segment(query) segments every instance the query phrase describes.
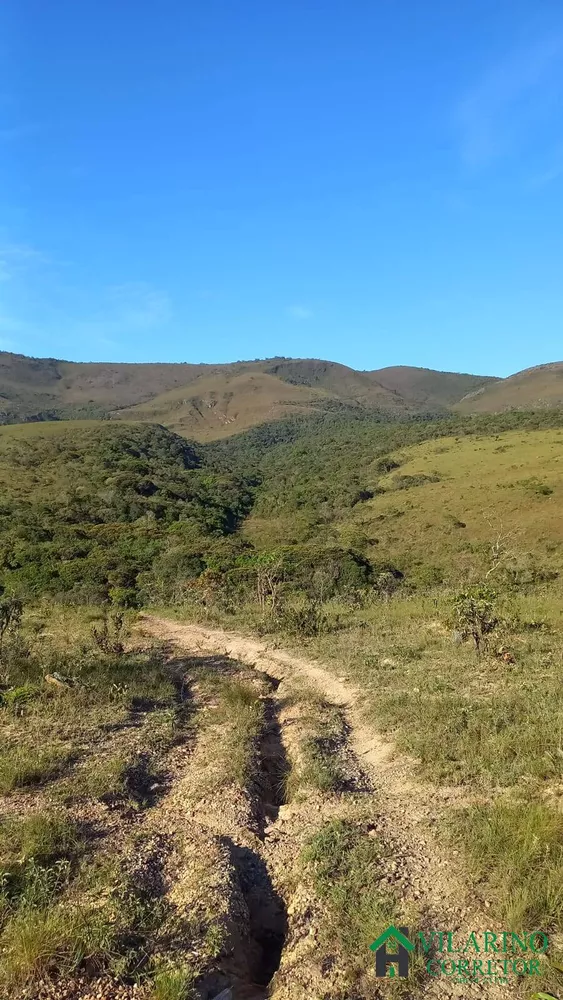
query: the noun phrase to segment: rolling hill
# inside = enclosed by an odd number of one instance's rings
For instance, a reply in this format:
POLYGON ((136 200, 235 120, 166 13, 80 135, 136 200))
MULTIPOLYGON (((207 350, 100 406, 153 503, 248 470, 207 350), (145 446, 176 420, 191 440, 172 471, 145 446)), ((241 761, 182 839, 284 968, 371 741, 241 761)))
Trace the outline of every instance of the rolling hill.
POLYGON ((462 413, 497 412, 510 409, 538 409, 563 405, 563 361, 534 367, 526 369, 511 376, 469 391, 467 395, 454 406, 462 413))
POLYGON ((377 370, 369 374, 384 388, 410 400, 411 404, 426 408, 430 410, 448 408, 460 400, 460 392, 464 395, 481 391, 503 381, 492 377, 481 377, 472 375, 437 371, 429 369, 404 366, 397 366, 377 370))
POLYGON ((451 585, 484 572, 497 538, 506 564, 522 585, 547 579, 559 572, 563 542, 561 499, 563 495, 563 431, 560 420, 539 430, 521 426, 503 430, 503 417, 478 418, 477 425, 449 430, 447 421, 398 426, 389 424, 360 428, 353 438, 345 427, 334 435, 332 446, 322 435, 272 449, 262 460, 263 480, 253 510, 243 524, 243 535, 259 550, 276 550, 279 546, 314 547, 322 544, 361 552, 371 563, 385 562, 397 566, 410 586, 425 587, 445 580, 451 585))
POLYGON ((404 367, 371 371, 357 371, 341 364, 315 359, 277 358, 219 365, 79 363, 27 357, 0 351, 0 424, 43 420, 111 417, 157 422, 200 440, 212 440, 296 413, 317 413, 336 408, 362 408, 398 417, 410 413, 423 412, 442 413, 467 394, 495 382, 493 378, 404 367))

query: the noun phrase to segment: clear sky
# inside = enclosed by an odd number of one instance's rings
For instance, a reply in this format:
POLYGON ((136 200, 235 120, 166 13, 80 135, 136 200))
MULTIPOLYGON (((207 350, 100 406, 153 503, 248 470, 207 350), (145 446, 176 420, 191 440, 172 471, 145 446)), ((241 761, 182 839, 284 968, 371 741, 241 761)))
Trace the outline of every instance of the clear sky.
POLYGON ((563 3, 559 0, 155 0, 3 0, 0 8, 0 349, 80 360, 221 362, 277 355, 327 358, 365 369, 401 364, 504 375, 534 364, 563 359, 563 3))

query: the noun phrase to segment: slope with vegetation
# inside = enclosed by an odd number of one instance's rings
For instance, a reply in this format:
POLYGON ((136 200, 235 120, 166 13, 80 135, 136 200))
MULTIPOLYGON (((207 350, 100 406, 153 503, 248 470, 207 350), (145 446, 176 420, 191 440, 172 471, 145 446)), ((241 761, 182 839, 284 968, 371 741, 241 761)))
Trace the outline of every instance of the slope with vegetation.
POLYGON ((563 363, 559 362, 530 368, 504 379, 470 391, 465 397, 457 402, 455 409, 465 413, 499 412, 514 409, 535 409, 553 407, 560 407, 563 403, 563 363))
MULTIPOLYGON (((196 449, 164 427, 90 422, 13 425, 0 430, 0 522, 2 530, 0 554, 0 584, 29 600, 47 594, 65 603, 99 603, 110 599, 124 607, 137 604, 143 577, 161 553, 182 550, 182 545, 202 546, 219 558, 222 547, 238 544, 230 540, 251 502, 250 484, 231 474, 213 474, 203 468, 196 449)), ((196 559, 194 573, 201 569, 196 559)))
MULTIPOLYGON (((70 998, 135 996, 155 1000, 207 1000, 231 984, 245 1000, 292 1000, 327 989, 335 999, 372 996, 366 944, 389 921, 418 922, 424 903, 424 850, 463 851, 482 916, 489 909, 495 926, 546 930, 551 940, 544 987, 556 991, 563 919, 562 577, 563 412, 555 408, 493 414, 389 417, 343 401, 319 413, 298 413, 207 444, 194 444, 159 424, 109 420, 37 422, 0 427, 0 986, 10 997, 47 999, 58 982, 70 998), (418 762, 419 780, 435 782, 434 792, 416 791, 419 847, 393 841, 403 806, 374 791, 357 761, 352 726, 381 732, 418 762), (320 696, 279 675, 264 662, 256 671, 239 663, 233 633, 255 632, 321 659, 337 678, 320 696), (200 623, 205 629, 228 626, 233 656, 220 655, 224 631, 207 651, 177 651, 133 630, 139 609, 200 623), (358 692, 352 712, 342 694, 346 685, 358 692), (405 854, 403 867, 390 864, 392 851, 405 854)), ((325 399, 333 373, 311 366, 304 375, 278 359, 290 387, 325 399)), ((388 770, 398 789, 404 770, 391 758, 388 770)), ((298 657, 278 650, 276 663, 297 664, 298 657)), ((423 990, 415 968, 411 992, 423 990)))
POLYGON ((470 390, 476 390, 494 379, 409 368, 359 372, 337 363, 310 359, 278 358, 226 364, 125 364, 81 363, 31 358, 0 351, 0 423, 35 420, 99 418, 110 415, 163 424, 202 440, 221 438, 290 413, 323 412, 334 409, 378 411, 398 416, 406 412, 425 410, 439 413, 470 390))

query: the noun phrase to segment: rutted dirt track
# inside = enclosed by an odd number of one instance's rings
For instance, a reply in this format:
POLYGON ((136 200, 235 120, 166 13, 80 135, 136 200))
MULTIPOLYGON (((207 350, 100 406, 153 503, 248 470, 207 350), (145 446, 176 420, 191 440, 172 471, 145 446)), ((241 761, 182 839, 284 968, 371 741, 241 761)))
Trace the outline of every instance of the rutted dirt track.
MULTIPOLYGON (((369 796, 370 827, 386 846, 392 859, 385 868, 384 880, 399 901, 403 921, 416 920, 419 929, 439 929, 463 932, 495 930, 486 901, 469 881, 458 853, 446 845, 438 832, 441 818, 457 799, 457 790, 437 788, 414 777, 414 764, 363 722, 361 714, 362 693, 346 680, 338 678, 317 663, 268 646, 265 642, 222 630, 142 616, 143 631, 192 655, 218 654, 249 665, 273 682, 268 703, 269 726, 262 754, 264 808, 252 843, 232 837, 227 845, 232 863, 238 871, 245 904, 250 914, 252 945, 256 952, 249 990, 235 986, 235 1000, 262 1000, 268 996, 280 1000, 297 1000, 331 996, 303 972, 315 948, 315 930, 306 931, 309 903, 302 898, 303 886, 293 887, 293 896, 288 900, 284 874, 288 859, 287 851, 297 849, 289 835, 291 824, 290 808, 276 801, 287 745, 292 743, 291 721, 280 712, 281 692, 288 685, 305 681, 316 688, 328 702, 341 708, 348 726, 349 753, 355 758, 356 774, 365 774, 363 792, 369 796)), ((411 995, 418 997, 512 996, 513 987, 475 984, 455 984, 446 978, 432 979, 425 974, 411 995)), ((308 806, 318 812, 317 824, 335 814, 334 800, 308 806)), ((373 981, 372 992, 360 996, 388 996, 388 989, 373 981)))

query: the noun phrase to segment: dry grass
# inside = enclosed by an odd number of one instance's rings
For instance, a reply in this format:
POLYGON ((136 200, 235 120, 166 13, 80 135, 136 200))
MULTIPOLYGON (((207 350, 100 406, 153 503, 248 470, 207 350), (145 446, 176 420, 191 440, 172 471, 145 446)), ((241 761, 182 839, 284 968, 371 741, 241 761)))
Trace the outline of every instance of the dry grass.
POLYGON ((53 779, 61 773, 65 765, 72 759, 70 754, 61 747, 36 747, 29 745, 6 748, 0 751, 0 794, 6 794, 22 787, 39 784, 53 779))
POLYGON ((563 384, 562 380, 563 364, 559 362, 535 367, 516 374, 498 382, 488 385, 484 390, 461 401, 455 408, 464 413, 497 412, 513 408, 519 409, 561 405, 563 401, 563 384))
POLYGON ((200 683, 209 701, 207 711, 199 716, 199 724, 205 732, 205 762, 200 774, 200 787, 216 793, 219 787, 234 783, 244 787, 256 770, 258 746, 258 738, 264 723, 264 703, 259 697, 259 691, 254 683, 234 677, 210 676, 200 678, 200 683))

